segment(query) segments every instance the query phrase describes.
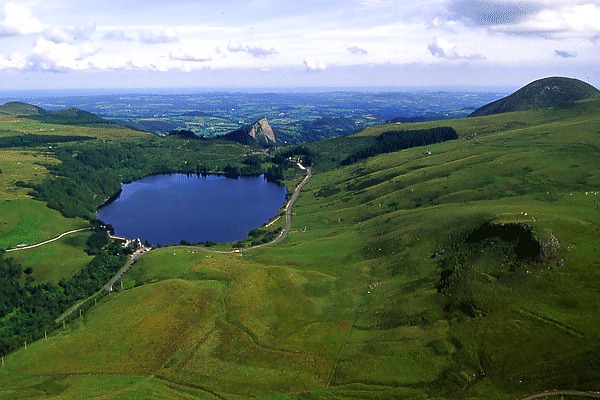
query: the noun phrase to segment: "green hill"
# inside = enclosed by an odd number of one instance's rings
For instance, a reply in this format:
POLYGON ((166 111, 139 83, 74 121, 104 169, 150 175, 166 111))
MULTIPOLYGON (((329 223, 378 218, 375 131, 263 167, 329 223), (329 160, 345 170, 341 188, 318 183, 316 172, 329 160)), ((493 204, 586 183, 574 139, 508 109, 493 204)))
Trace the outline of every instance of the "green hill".
POLYGON ((17 101, 12 101, 4 104, 0 105, 0 113, 15 115, 31 116, 34 115, 44 115, 48 112, 42 108, 26 103, 21 102, 17 101))
POLYGON ((599 390, 600 330, 594 317, 600 312, 597 296, 600 256, 597 250, 600 221, 600 176, 597 166, 600 101, 594 100, 566 109, 506 113, 478 118, 373 127, 353 136, 310 144, 316 155, 315 172, 294 206, 291 233, 279 245, 246 253, 209 254, 192 247, 170 247, 153 251, 141 258, 123 280, 125 290, 111 294, 48 336, 6 356, 0 375, 0 398, 82 398, 329 399, 424 398, 447 399, 513 399, 550 389, 599 390), (339 165, 349 155, 372 146, 380 133, 428 129, 443 126, 453 127, 459 139, 376 155, 346 166, 339 165))
POLYGON ((484 106, 474 111, 469 117, 473 117, 497 114, 516 111, 520 111, 535 110, 549 108, 563 108, 568 107, 581 100, 599 96, 600 91, 591 85, 576 79, 560 77, 551 77, 534 81, 510 95, 501 99, 484 106))
POLYGON ((33 119, 37 120, 43 123, 53 124, 70 125, 105 124, 109 122, 92 113, 82 110, 76 108, 72 108, 50 112, 42 108, 30 104, 17 101, 11 101, 0 106, 0 113, 33 119))
POLYGON ((39 120, 40 122, 52 124, 75 125, 105 124, 109 122, 101 118, 96 115, 86 111, 75 108, 70 108, 65 110, 60 110, 49 113, 31 116, 31 118, 39 120))

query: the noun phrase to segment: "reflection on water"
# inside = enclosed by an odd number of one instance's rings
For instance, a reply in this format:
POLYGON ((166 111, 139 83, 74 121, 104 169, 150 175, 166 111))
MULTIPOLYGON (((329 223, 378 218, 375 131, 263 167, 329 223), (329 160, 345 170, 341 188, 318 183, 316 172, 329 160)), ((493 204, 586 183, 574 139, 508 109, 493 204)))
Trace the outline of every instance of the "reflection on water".
POLYGON ((97 218, 114 227, 116 235, 132 238, 138 237, 155 245, 178 244, 183 240, 193 243, 210 241, 221 242, 237 241, 246 238, 250 230, 260 226, 275 216, 285 200, 286 187, 267 182, 263 177, 242 177, 238 179, 229 179, 221 176, 211 175, 206 177, 188 176, 184 174, 167 174, 147 177, 141 180, 122 186, 122 192, 116 200, 100 209, 97 218))

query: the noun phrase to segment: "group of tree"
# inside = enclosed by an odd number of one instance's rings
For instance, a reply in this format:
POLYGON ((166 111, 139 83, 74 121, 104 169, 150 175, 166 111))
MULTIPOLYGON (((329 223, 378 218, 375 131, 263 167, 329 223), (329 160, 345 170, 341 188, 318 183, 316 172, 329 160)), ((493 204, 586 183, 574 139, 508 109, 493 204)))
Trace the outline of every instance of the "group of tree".
POLYGON ((242 167, 240 173, 245 176, 257 176, 263 174, 265 171, 262 165, 266 162, 265 157, 257 154, 251 154, 247 156, 242 160, 242 167))
POLYGON ((283 228, 279 228, 272 230, 268 230, 265 228, 253 228, 249 233, 250 246, 254 246, 271 242, 276 239, 281 232, 283 228))
POLYGON ((390 131, 382 133, 376 138, 376 142, 372 145, 366 148, 353 153, 341 162, 342 165, 348 165, 375 155, 393 152, 410 148, 429 145, 450 140, 458 139, 458 133, 451 127, 438 127, 434 128, 410 131, 390 131))
MULTIPOLYGON (((32 188, 31 193, 34 197, 47 203, 49 207, 57 210, 67 217, 81 217, 92 220, 98 208, 118 195, 122 183, 130 182, 149 175, 178 172, 205 176, 209 173, 209 169, 202 157, 202 151, 195 151, 194 148, 183 151, 180 145, 169 138, 156 138, 141 141, 123 142, 116 143, 95 141, 69 143, 47 150, 62 162, 45 165, 51 174, 41 182, 33 183, 19 181, 17 185, 32 188)), ((281 155, 271 159, 261 155, 249 155, 238 161, 230 161, 228 165, 211 165, 211 173, 223 173, 226 177, 235 178, 242 176, 257 176, 263 174, 271 181, 280 183, 284 179, 283 172, 289 165, 281 155)), ((304 163, 312 163, 312 155, 308 149, 302 147, 292 153, 302 158, 304 163)), ((194 145, 202 149, 202 143, 193 141, 194 145)))
POLYGON ((184 139, 204 140, 206 139, 202 136, 196 135, 193 131, 184 129, 174 129, 176 130, 171 130, 168 135, 172 137, 178 137, 184 139))
POLYGON ((49 207, 57 210, 67 217, 79 217, 93 219, 99 207, 119 192, 122 183, 126 183, 149 175, 178 172, 192 174, 205 175, 209 172, 206 164, 202 163, 201 156, 189 151, 183 152, 167 139, 155 138, 137 142, 101 143, 97 141, 64 145, 50 150, 60 163, 45 165, 50 172, 50 176, 40 183, 19 182, 19 185, 30 187, 34 197, 47 203, 49 207))
POLYGON ((309 148, 305 146, 299 145, 301 146, 295 146, 284 150, 277 153, 276 158, 278 157, 286 159, 292 158, 293 159, 297 159, 306 167, 312 166, 314 161, 315 155, 314 151, 309 148))
POLYGON ((31 147, 43 145, 52 145, 60 143, 73 142, 80 142, 82 141, 93 140, 94 138, 86 136, 76 135, 43 135, 23 133, 23 134, 8 136, 4 136, 0 137, 0 148, 31 147))
POLYGON ((125 264, 127 257, 124 251, 119 244, 113 244, 108 239, 106 231, 97 228, 88 241, 88 248, 96 255, 85 268, 72 277, 61 279, 58 284, 46 283, 33 284, 32 268, 23 269, 14 259, 7 257, 5 252, 0 252, 0 355, 4 355, 22 346, 26 342, 31 342, 44 336, 45 331, 50 332, 55 326, 54 321, 73 304, 99 291, 108 280, 125 264), (22 275, 25 273, 28 277, 23 283, 22 275))

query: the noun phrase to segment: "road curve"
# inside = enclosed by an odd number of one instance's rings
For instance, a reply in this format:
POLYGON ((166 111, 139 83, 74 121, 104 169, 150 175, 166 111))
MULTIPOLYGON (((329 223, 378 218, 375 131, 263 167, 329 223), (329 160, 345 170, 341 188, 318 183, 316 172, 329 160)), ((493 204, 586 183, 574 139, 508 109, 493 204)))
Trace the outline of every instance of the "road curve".
POLYGON ((288 233, 291 227, 291 220, 292 208, 301 190, 310 179, 312 176, 312 171, 311 167, 308 167, 306 176, 303 180, 296 188, 291 198, 287 204, 285 209, 286 223, 284 228, 281 232, 277 238, 270 242, 263 244, 246 248, 247 249, 241 249, 240 252, 270 246, 279 243, 288 233))
POLYGON ((532 400, 552 396, 573 396, 593 398, 600 398, 600 392, 588 392, 572 390, 551 390, 531 395, 526 397, 522 397, 521 400, 532 400))
POLYGON ((310 166, 306 168, 307 173, 306 177, 299 183, 287 204, 286 203, 285 212, 286 221, 284 229, 280 233, 277 238, 270 242, 235 250, 214 250, 201 246, 185 245, 171 247, 195 249, 205 252, 215 254, 229 254, 242 253, 274 245, 282 241, 289 232, 291 225, 292 208, 301 190, 310 179, 312 176, 312 170, 310 166))
POLYGON ((4 251, 9 252, 23 250, 34 248, 53 242, 58 240, 67 235, 73 234, 74 233, 92 230, 94 228, 79 228, 81 229, 70 230, 72 231, 65 232, 54 238, 46 241, 31 245, 7 249, 4 251))

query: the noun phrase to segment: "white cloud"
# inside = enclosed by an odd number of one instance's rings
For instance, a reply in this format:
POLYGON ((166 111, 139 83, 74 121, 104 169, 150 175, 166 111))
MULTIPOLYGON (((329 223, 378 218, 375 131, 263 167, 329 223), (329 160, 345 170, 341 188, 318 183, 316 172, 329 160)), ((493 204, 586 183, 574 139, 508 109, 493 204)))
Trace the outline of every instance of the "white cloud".
POLYGON ((569 51, 561 50, 555 50, 554 52, 555 56, 562 58, 573 58, 577 57, 577 53, 569 51))
POLYGON ((482 60, 484 59, 480 54, 475 54, 468 56, 461 56, 456 52, 457 44, 451 41, 441 37, 435 38, 428 44, 428 50, 434 57, 442 59, 451 60, 482 60))
POLYGON ((10 2, 6 4, 5 3, 3 17, 0 23, 0 37, 5 36, 21 35, 40 32, 43 28, 43 25, 36 18, 32 16, 30 11, 25 6, 10 2))
POLYGON ((121 30, 111 30, 104 34, 103 38, 106 40, 123 41, 127 42, 128 41, 134 41, 135 39, 133 36, 121 30))
POLYGON ((360 5, 364 8, 381 8, 389 6, 389 5, 393 3, 389 0, 360 0, 360 5))
POLYGON ((42 38, 37 41, 32 53, 28 58, 28 69, 37 70, 62 72, 60 71, 87 69, 90 65, 83 60, 98 53, 101 50, 89 44, 78 46, 62 43, 56 43, 42 38))
POLYGON ((6 58, 0 55, 0 70, 23 70, 28 66, 28 62, 25 56, 22 53, 16 52, 9 57, 11 58, 6 58))
POLYGON ((443 25, 443 23, 442 19, 438 16, 437 16, 433 18, 429 26, 434 27, 438 27, 443 25))
POLYGON ((578 5, 564 5, 560 7, 544 9, 517 24, 511 25, 498 25, 495 30, 504 32, 522 34, 529 34, 548 37, 556 39, 565 38, 591 38, 600 31, 600 4, 587 4, 578 5))
POLYGON ((308 72, 324 71, 328 67, 323 63, 318 63, 311 59, 304 59, 303 62, 308 72))
POLYGON ((462 19, 473 25, 478 25, 489 26, 505 24, 514 24, 525 19, 530 15, 540 10, 540 4, 536 1, 481 0, 452 0, 448 7, 454 19, 462 19))
POLYGON ((270 48, 258 46, 250 45, 244 45, 238 42, 234 41, 229 41, 227 45, 227 50, 230 52, 245 52, 250 54, 254 57, 259 58, 265 57, 269 55, 277 54, 277 52, 274 48, 270 48))
POLYGON ((357 46, 352 46, 347 48, 347 50, 351 53, 355 55, 367 55, 368 53, 368 51, 364 49, 357 46))
POLYGON ((143 30, 139 32, 139 40, 144 43, 149 44, 157 44, 177 42, 179 39, 176 33, 171 29, 166 29, 158 28, 160 29, 143 30))
POLYGON ((436 57, 451 60, 461 58, 456 51, 457 44, 444 38, 436 38, 428 44, 428 49, 432 55, 436 57))
POLYGON ((203 62, 212 61, 210 56, 201 55, 183 51, 178 49, 169 53, 169 58, 174 61, 197 62, 203 62))
POLYGON ((495 0, 490 1, 478 0, 453 0, 448 6, 451 18, 465 22, 467 25, 487 27, 492 32, 520 35, 528 35, 554 39, 571 38, 591 38, 600 31, 600 2, 596 0, 572 0, 568 1, 548 0, 527 0, 523 1, 495 0))
POLYGON ((57 44, 64 43, 73 44, 77 42, 81 42, 89 39, 92 34, 96 29, 96 26, 93 24, 88 24, 83 26, 57 27, 51 28, 45 32, 44 37, 48 40, 53 42, 57 44))

